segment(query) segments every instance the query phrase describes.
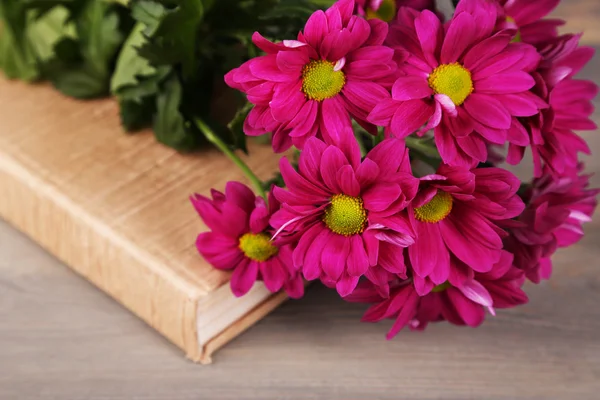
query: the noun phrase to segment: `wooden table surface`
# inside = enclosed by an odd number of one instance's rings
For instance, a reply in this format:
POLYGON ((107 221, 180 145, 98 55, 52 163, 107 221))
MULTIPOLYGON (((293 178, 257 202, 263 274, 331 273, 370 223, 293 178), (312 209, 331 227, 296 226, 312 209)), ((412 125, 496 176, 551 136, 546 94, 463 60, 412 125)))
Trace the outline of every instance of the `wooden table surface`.
MULTIPOLYGON (((345 303, 319 285, 312 285, 303 301, 290 301, 217 353, 212 366, 195 365, 184 359, 182 353, 139 320, 9 226, 0 221, 0 399, 235 399, 453 399, 457 400, 528 399, 600 399, 600 212, 595 220, 586 226, 586 237, 578 244, 555 255, 556 272, 553 280, 538 286, 529 285, 530 304, 517 309, 501 312, 478 329, 460 328, 445 324, 434 324, 424 333, 402 332, 393 342, 383 339, 389 323, 365 324, 358 322, 365 307, 345 303)), ((555 15, 569 17, 569 27, 574 30, 586 29, 585 43, 600 48, 600 0, 564 0, 555 15)), ((598 156, 586 159, 589 171, 598 174, 592 182, 600 187, 600 136, 595 132, 584 135, 598 156)), ((597 57, 584 72, 585 77, 600 80, 600 61, 597 57)))

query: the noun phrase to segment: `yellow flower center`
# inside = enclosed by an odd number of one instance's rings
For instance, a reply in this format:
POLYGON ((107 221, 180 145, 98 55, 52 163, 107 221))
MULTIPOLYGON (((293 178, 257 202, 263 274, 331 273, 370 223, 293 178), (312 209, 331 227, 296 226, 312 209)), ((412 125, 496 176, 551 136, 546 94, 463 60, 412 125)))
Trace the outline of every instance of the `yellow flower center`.
POLYGON ((448 96, 456 106, 462 105, 466 99, 473 91, 474 87, 470 71, 465 68, 459 63, 453 63, 451 64, 443 64, 439 66, 429 75, 428 81, 430 88, 437 94, 443 94, 448 96))
POLYGON ((263 233, 254 234, 252 233, 246 233, 239 238, 239 247, 246 256, 247 257, 255 261, 262 262, 266 261, 270 258, 278 253, 278 248, 272 244, 269 234, 263 233))
POLYGON ((442 292, 451 287, 451 284, 447 281, 443 283, 434 287, 431 291, 437 293, 442 292))
POLYGON ((366 15, 365 15, 367 19, 379 19, 384 21, 389 22, 393 20, 396 14, 396 0, 383 0, 379 8, 376 10, 371 9, 370 7, 366 9, 366 15))
MULTIPOLYGON (((521 42, 522 40, 520 30, 517 29, 517 32, 515 36, 512 40, 511 42, 516 43, 521 42)), ((516 27, 516 23, 515 19, 509 16, 507 16, 506 19, 507 22, 515 25, 516 27)))
POLYGON ((414 209, 415 217, 418 220, 422 222, 432 223, 436 223, 442 220, 448 216, 452 209, 453 203, 452 197, 448 192, 438 191, 434 197, 426 204, 420 207, 414 209))
POLYGON ((334 71, 335 64, 329 61, 323 60, 314 60, 304 66, 302 73, 302 92, 310 99, 320 101, 333 97, 341 91, 346 82, 344 73, 341 71, 334 71))
POLYGON ((337 194, 332 197, 330 204, 326 209, 323 221, 331 231, 340 235, 347 236, 358 234, 363 232, 366 224, 367 218, 366 212, 362 198, 354 197, 342 194, 337 194))

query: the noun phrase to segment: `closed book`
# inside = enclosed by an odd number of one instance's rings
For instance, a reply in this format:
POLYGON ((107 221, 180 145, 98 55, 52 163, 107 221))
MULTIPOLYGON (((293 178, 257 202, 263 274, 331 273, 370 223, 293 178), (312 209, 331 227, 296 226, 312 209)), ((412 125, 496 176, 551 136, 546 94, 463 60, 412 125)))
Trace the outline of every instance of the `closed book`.
MULTIPOLYGON (((206 229, 190 203, 189 196, 194 193, 208 194, 211 188, 222 189, 228 180, 245 180, 238 169, 220 152, 210 149, 190 154, 182 154, 157 142, 150 130, 127 135, 121 127, 117 102, 113 99, 80 101, 65 97, 47 85, 32 85, 0 79, 0 216, 27 235, 79 274, 112 297, 183 350, 191 360, 209 364, 213 352, 272 310, 286 298, 285 294, 272 294, 259 282, 244 297, 236 298, 229 289, 230 273, 212 268, 198 253, 195 247, 196 235, 206 229)), ((247 161, 259 177, 267 179, 277 168, 278 159, 269 146, 253 145, 247 161)))

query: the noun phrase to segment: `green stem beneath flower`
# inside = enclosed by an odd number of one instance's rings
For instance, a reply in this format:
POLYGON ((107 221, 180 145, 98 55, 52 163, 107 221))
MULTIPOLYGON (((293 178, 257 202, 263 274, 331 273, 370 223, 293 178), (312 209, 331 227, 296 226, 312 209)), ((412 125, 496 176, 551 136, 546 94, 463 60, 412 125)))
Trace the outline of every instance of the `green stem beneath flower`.
POLYGON ((245 175, 251 182, 258 194, 266 200, 267 198, 265 191, 263 187, 263 183, 254 173, 244 161, 232 151, 226 143, 222 141, 204 121, 199 118, 195 118, 194 121, 207 140, 217 147, 220 150, 235 164, 240 168, 245 175))
POLYGON ((440 158, 439 152, 433 143, 432 143, 427 139, 423 139, 412 136, 407 136, 405 140, 406 145, 409 149, 417 151, 422 154, 428 157, 435 158, 440 158))
POLYGON ((435 169, 437 169, 441 162, 441 158, 439 152, 435 146, 434 142, 429 139, 424 139, 412 136, 407 136, 405 140, 406 145, 409 149, 414 151, 414 156, 430 165, 435 169))

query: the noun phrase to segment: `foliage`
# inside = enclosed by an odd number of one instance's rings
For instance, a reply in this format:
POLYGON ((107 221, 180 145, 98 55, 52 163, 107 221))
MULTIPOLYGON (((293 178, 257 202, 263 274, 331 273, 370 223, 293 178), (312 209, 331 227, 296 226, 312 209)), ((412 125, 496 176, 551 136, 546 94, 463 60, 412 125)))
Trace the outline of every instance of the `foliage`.
POLYGON ((246 140, 242 130, 244 118, 251 109, 245 100, 224 85, 223 74, 259 53, 250 40, 256 30, 273 39, 294 38, 314 9, 331 5, 332 0, 186 0, 3 0, 0 4, 0 18, 3 28, 0 34, 0 66, 9 78, 31 81, 41 79, 50 80, 57 89, 69 96, 85 99, 114 95, 119 103, 122 123, 125 129, 132 131, 152 125, 158 141, 180 150, 191 150, 206 142, 192 121, 200 117, 232 148, 246 150, 246 140))

